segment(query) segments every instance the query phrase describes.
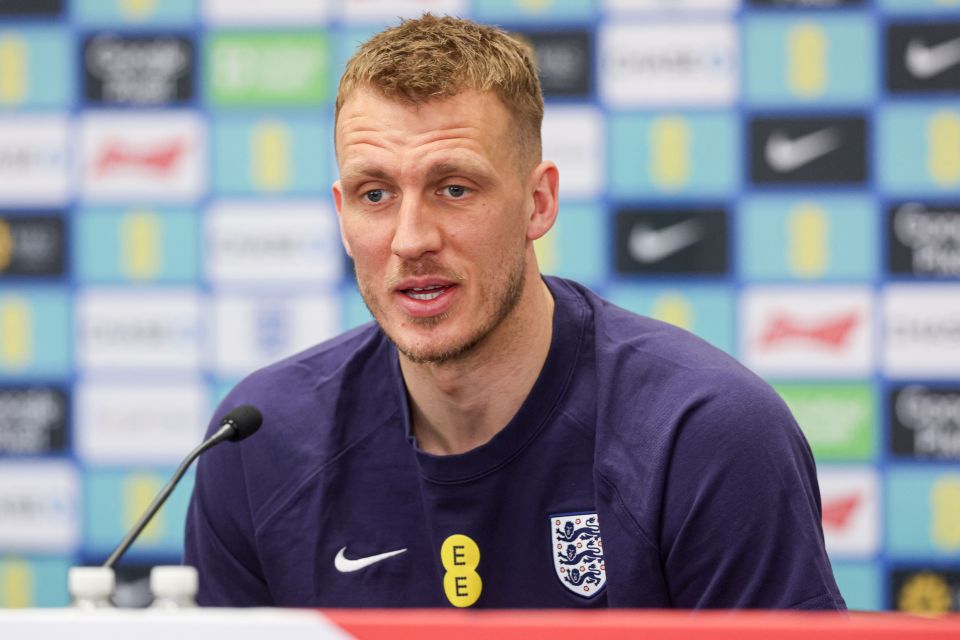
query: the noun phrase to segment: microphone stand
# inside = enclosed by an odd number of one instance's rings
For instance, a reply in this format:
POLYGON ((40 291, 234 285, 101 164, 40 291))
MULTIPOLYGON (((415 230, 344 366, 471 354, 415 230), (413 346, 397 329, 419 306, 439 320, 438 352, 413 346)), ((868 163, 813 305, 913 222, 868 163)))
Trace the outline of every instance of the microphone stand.
POLYGON ((205 451, 219 443, 232 437, 236 429, 231 422, 222 426, 213 436, 195 448, 182 462, 171 479, 147 508, 139 520, 101 566, 111 569, 117 561, 133 543, 167 499, 194 460, 205 451))

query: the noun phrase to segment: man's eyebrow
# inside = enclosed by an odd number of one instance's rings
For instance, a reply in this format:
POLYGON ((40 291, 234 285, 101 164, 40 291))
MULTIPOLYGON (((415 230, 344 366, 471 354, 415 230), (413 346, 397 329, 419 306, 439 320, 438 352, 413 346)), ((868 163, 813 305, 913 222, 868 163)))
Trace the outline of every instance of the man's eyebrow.
POLYGON ((426 178, 429 183, 440 179, 446 176, 459 174, 465 177, 476 177, 488 173, 483 164, 470 161, 453 161, 449 162, 441 162, 433 166, 428 170, 426 178))
MULTIPOLYGON (((486 175, 489 171, 483 163, 466 160, 458 160, 456 161, 442 161, 430 167, 426 175, 427 182, 433 182, 450 175, 461 175, 478 179, 486 175)), ((392 177, 383 168, 373 165, 354 165, 345 167, 341 175, 341 181, 350 181, 362 179, 371 179, 388 181, 392 177)))
POLYGON ((363 178, 367 178, 384 180, 388 180, 389 176, 386 171, 381 168, 375 166, 361 165, 347 166, 341 175, 341 180, 353 180, 363 178))

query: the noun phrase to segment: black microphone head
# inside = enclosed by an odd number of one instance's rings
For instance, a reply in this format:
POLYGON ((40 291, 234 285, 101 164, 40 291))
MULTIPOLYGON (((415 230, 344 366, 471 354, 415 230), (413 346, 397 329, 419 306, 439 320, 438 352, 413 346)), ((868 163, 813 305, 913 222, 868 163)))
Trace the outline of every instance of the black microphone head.
POLYGON ((256 432, 260 427, 262 423, 262 415, 258 409, 250 405, 241 405, 231 410, 220 422, 221 427, 228 425, 233 426, 233 433, 228 439, 235 442, 245 439, 256 432))

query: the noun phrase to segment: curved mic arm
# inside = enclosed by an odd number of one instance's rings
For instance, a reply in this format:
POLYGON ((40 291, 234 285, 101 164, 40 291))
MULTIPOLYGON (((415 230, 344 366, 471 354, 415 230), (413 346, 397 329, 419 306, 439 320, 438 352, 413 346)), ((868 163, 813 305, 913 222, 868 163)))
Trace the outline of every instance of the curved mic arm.
POLYGON ((235 429, 233 425, 229 423, 223 425, 213 436, 194 449, 182 462, 171 479, 147 508, 141 518, 105 561, 102 566, 111 569, 117 561, 133 543, 167 499, 194 460, 205 451, 225 440, 229 439, 233 436, 235 429))

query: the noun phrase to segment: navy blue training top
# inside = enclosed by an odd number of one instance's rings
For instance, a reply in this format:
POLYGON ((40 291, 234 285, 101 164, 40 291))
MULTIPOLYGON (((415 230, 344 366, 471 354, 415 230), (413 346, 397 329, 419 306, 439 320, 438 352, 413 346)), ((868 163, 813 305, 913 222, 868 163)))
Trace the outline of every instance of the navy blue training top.
POLYGON ((729 356, 683 330, 615 307, 574 282, 546 277, 556 303, 551 346, 539 379, 513 419, 490 442, 460 455, 434 456, 419 450, 411 435, 409 406, 396 349, 373 322, 250 375, 227 396, 211 421, 211 433, 234 405, 254 404, 265 417, 259 433, 241 443, 220 445, 200 459, 186 527, 185 562, 199 568, 201 605, 358 607, 621 607, 845 609, 824 548, 819 491, 811 452, 790 412, 769 386, 729 356))

